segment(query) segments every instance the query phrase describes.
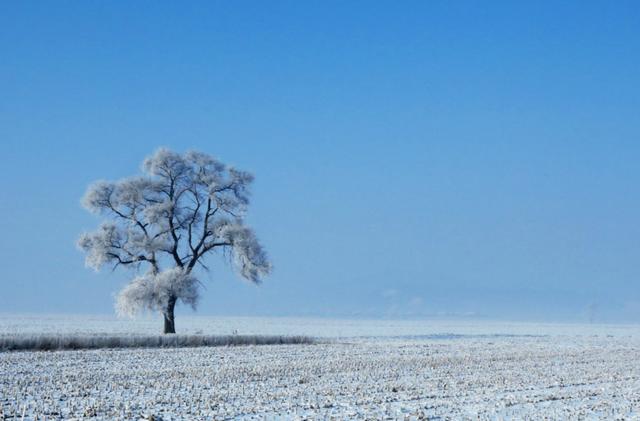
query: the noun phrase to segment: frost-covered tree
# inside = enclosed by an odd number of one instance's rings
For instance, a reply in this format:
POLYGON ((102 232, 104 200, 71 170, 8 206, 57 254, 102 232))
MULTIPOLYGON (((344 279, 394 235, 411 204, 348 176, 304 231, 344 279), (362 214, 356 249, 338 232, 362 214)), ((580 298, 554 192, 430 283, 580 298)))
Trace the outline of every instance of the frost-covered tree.
POLYGON ((85 233, 79 238, 78 245, 86 254, 86 265, 97 270, 107 265, 134 269, 137 276, 117 295, 116 308, 119 314, 132 315, 143 310, 160 311, 164 317, 164 333, 175 333, 174 308, 178 301, 196 308, 199 296, 198 270, 207 270, 205 259, 217 250, 229 259, 241 277, 257 284, 271 271, 271 265, 264 250, 251 229, 243 223, 243 216, 249 203, 249 186, 253 179, 251 174, 225 165, 211 156, 193 151, 180 154, 161 148, 143 162, 143 175, 124 179, 116 182, 99 181, 89 187, 82 201, 85 208, 94 213, 109 217, 96 231, 85 233))

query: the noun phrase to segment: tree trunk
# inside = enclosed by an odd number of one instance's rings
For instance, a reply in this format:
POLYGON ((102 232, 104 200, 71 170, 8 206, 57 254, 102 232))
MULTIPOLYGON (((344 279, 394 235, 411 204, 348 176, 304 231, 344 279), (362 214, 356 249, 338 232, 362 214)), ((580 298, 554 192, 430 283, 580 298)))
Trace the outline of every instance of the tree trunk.
POLYGON ((174 334, 176 333, 175 329, 174 308, 175 310, 176 298, 174 297, 170 297, 166 308, 163 313, 164 319, 164 327, 163 334, 174 334))

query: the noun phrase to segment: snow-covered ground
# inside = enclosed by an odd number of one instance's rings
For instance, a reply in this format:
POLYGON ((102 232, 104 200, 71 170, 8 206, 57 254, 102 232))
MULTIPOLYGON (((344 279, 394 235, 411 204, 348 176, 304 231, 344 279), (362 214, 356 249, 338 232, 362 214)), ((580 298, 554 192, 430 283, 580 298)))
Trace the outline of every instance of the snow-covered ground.
MULTIPOLYGON (((374 337, 434 337, 457 335, 492 335, 542 336, 546 335, 591 336, 635 336, 640 338, 640 325, 571 324, 510 322, 463 319, 394 320, 266 317, 219 317, 176 315, 176 331, 181 334, 199 334, 282 335, 305 335, 329 338, 374 337)), ((17 315, 0 313, 0 335, 15 334, 80 334, 84 335, 119 334, 161 334, 162 320, 157 315, 132 319, 121 319, 114 316, 78 315, 17 315)))
MULTIPOLYGON (((228 328, 248 334, 315 334, 327 339, 316 345, 250 346, 233 347, 0 353, 0 406, 6 419, 20 419, 64 419, 94 416, 100 419, 133 419, 152 416, 164 419, 420 419, 622 419, 640 419, 640 336, 636 326, 537 325, 533 324, 438 321, 355 321, 288 319, 226 319, 201 318, 195 326, 184 320, 183 327, 209 333, 229 333, 228 328)), ((115 326, 106 317, 75 328, 69 321, 69 330, 96 333, 115 326)), ((8 316, 0 321, 0 333, 14 333, 21 322, 7 322, 8 316)), ((145 333, 145 321, 134 323, 120 333, 145 333)))

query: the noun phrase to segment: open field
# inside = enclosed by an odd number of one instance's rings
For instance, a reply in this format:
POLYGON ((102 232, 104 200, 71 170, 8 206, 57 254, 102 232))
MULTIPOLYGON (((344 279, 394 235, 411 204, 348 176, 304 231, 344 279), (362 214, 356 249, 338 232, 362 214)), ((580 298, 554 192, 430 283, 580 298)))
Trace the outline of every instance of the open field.
MULTIPOLYGON (((62 419, 86 417, 97 419, 138 419, 145 416, 166 419, 384 419, 543 419, 640 419, 640 340, 634 327, 620 327, 615 335, 600 334, 600 327, 574 326, 574 334, 558 333, 543 327, 539 335, 510 333, 493 328, 479 333, 442 334, 437 326, 430 335, 427 321, 414 336, 384 335, 335 339, 311 345, 281 345, 202 348, 126 349, 43 352, 0 352, 0 405, 6 419, 45 419, 62 419)), ((394 322, 408 330, 419 322, 394 322)), ((371 328, 363 321, 362 331, 371 328)))
MULTIPOLYGON (((309 318, 275 317, 222 317, 179 315, 176 322, 176 330, 180 334, 231 335, 302 335, 327 338, 402 337, 434 337, 439 338, 453 336, 548 336, 632 336, 640 338, 640 325, 609 324, 535 323, 464 319, 392 320, 309 318)), ((17 315, 0 313, 0 336, 17 334, 96 335, 155 335, 161 333, 162 323, 160 317, 142 317, 134 319, 122 319, 106 315, 17 315)))

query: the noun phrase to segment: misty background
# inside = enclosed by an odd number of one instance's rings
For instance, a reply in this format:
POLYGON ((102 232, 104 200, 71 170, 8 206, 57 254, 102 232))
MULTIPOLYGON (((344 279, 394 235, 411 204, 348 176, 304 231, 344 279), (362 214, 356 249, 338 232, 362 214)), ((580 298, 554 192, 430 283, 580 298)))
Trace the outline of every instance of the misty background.
POLYGON ((113 295, 129 279, 126 271, 96 273, 84 267, 83 255, 74 245, 81 231, 95 228, 100 220, 82 209, 79 202, 89 182, 138 174, 142 160, 161 145, 177 151, 200 150, 256 175, 248 218, 274 262, 274 273, 259 288, 238 280, 221 258, 213 258, 198 314, 354 317, 476 317, 514 320, 640 322, 640 166, 640 78, 640 5, 636 2, 415 2, 208 2, 196 3, 7 2, 0 4, 0 257, 0 313, 113 313, 113 295))

